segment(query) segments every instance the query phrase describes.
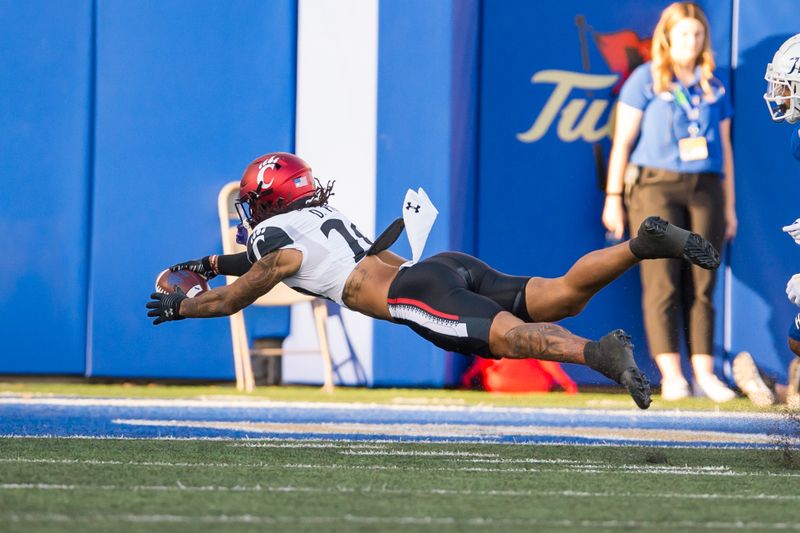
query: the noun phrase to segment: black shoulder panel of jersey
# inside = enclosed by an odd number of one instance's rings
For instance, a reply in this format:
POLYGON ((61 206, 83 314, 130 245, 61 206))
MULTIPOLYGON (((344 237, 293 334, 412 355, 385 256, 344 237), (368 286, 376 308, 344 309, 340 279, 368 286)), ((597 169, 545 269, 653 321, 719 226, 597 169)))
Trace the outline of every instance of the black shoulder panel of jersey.
POLYGON ((294 242, 285 231, 280 228, 272 226, 265 226, 257 229, 250 237, 247 244, 247 256, 252 264, 270 253, 294 242))

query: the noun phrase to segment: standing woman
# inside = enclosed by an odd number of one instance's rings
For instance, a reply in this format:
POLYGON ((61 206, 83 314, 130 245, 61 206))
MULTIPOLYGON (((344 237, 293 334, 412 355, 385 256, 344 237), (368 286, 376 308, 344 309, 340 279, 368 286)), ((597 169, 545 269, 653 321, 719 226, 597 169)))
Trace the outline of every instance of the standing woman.
MULTIPOLYGON (((733 159, 730 136, 731 105, 723 84, 713 76, 715 65, 710 44, 708 21, 702 10, 691 2, 675 2, 663 11, 654 32, 652 43, 652 61, 637 68, 622 87, 616 113, 615 129, 602 220, 608 231, 621 239, 625 228, 623 198, 627 196, 631 233, 647 216, 658 215, 672 223, 702 235, 718 249, 736 234, 733 159)), ((662 396, 664 400, 676 400, 690 395, 689 385, 681 370, 679 342, 681 329, 685 332, 694 374, 695 388, 716 402, 725 402, 735 397, 735 393, 717 378, 713 370, 714 307, 712 300, 716 272, 691 266, 692 291, 686 291, 681 280, 683 266, 679 260, 665 259, 640 264, 643 290, 643 311, 649 347, 662 375, 662 396)))

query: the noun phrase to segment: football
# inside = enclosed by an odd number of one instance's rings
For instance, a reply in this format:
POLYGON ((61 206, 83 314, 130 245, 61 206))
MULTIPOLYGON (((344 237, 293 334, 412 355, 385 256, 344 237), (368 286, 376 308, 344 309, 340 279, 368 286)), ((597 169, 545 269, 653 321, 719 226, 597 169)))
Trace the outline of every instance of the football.
POLYGON ((202 276, 189 270, 178 270, 173 272, 168 269, 160 273, 156 279, 155 290, 161 293, 168 294, 176 292, 178 286, 190 298, 209 290, 209 286, 207 280, 202 276))

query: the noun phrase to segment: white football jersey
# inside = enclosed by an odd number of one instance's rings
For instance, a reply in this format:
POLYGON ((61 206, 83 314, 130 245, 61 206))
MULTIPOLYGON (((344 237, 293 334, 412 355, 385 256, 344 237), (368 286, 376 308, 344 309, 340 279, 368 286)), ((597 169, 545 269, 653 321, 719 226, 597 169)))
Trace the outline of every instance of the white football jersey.
POLYGON ((302 264, 297 273, 283 280, 285 284, 299 291, 325 297, 343 305, 342 294, 347 278, 357 263, 363 259, 372 242, 362 234, 350 220, 337 210, 327 205, 319 207, 309 207, 273 216, 257 225, 248 239, 247 248, 248 258, 252 264, 275 250, 289 248, 300 250, 303 255, 302 264))

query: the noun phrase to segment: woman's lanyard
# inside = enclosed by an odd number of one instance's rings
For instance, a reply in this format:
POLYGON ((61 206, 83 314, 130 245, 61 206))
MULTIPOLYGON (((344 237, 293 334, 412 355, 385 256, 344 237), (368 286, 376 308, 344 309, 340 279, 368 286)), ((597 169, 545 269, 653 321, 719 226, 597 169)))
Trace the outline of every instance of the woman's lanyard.
POLYGON ((693 102, 691 97, 687 94, 685 89, 681 84, 677 84, 673 90, 674 101, 679 105, 686 115, 690 123, 688 129, 689 137, 679 139, 678 143, 680 159, 685 162, 708 159, 708 150, 706 138, 698 135, 700 131, 699 122, 700 112, 699 105, 699 101, 693 102))
POLYGON ((689 95, 686 94, 686 90, 681 84, 676 84, 676 86, 673 90, 673 95, 676 103, 682 108, 690 122, 688 129, 688 132, 691 137, 696 137, 699 133, 699 103, 695 104, 691 103, 691 99, 689 95))

